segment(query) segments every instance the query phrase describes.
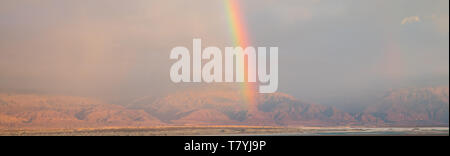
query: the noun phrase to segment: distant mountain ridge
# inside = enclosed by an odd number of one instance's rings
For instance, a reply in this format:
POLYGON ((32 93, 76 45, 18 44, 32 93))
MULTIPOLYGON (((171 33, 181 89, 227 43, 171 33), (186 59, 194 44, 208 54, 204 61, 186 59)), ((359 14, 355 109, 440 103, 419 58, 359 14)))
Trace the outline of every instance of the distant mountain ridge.
POLYGON ((162 125, 162 122, 143 111, 127 109, 121 106, 104 103, 100 101, 86 98, 66 96, 50 96, 28 95, 14 94, 16 95, 0 94, 0 128, 73 128, 89 128, 104 127, 127 126, 135 127, 142 126, 162 125))
POLYGON ((304 102, 297 100, 290 96, 282 93, 266 94, 260 94, 257 98, 258 104, 258 112, 252 114, 248 111, 248 107, 238 91, 220 91, 204 90, 202 91, 192 91, 176 93, 160 99, 154 102, 150 99, 142 99, 131 104, 131 108, 142 109, 163 121, 170 123, 187 124, 193 123, 181 121, 196 121, 195 124, 229 124, 252 125, 290 125, 295 124, 318 125, 322 126, 329 125, 337 125, 342 123, 346 124, 354 121, 350 114, 338 110, 332 107, 328 107, 304 102), (217 117, 211 117, 212 113, 217 117), (219 117, 219 119, 213 119, 219 117))
POLYGON ((447 126, 449 122, 448 117, 448 96, 448 86, 443 86, 439 87, 417 88, 395 90, 388 93, 376 103, 371 105, 367 109, 360 113, 352 114, 344 112, 332 107, 315 104, 298 100, 286 94, 281 93, 267 94, 261 94, 257 97, 258 105, 258 112, 250 114, 246 105, 239 92, 223 90, 219 91, 206 90, 179 92, 157 100, 153 102, 149 99, 141 99, 132 104, 132 108, 137 108, 142 109, 151 114, 168 123, 173 122, 179 124, 232 124, 255 125, 272 125, 313 126, 447 126), (201 114, 216 114, 221 117, 220 121, 227 121, 225 122, 217 122, 210 117, 201 114), (188 116, 189 120, 183 119, 188 116), (198 121, 196 122, 185 122, 187 121, 198 121))
MULTIPOLYGON (((372 118, 377 118, 379 124, 396 125, 448 125, 449 121, 449 86, 441 86, 439 87, 417 88, 402 89, 394 90, 388 93, 382 98, 378 104, 368 107, 362 114, 366 116, 372 116, 372 118)), ((369 122, 368 124, 374 124, 369 122)))
POLYGON ((172 125, 254 125, 277 126, 378 126, 386 127, 391 126, 448 126, 449 120, 449 90, 447 85, 440 87, 418 88, 392 90, 376 103, 359 113, 351 114, 332 107, 302 101, 284 93, 260 94, 255 97, 258 102, 257 111, 250 112, 240 91, 228 89, 206 89, 190 90, 174 93, 155 100, 148 98, 141 98, 132 102, 125 107, 106 103, 94 99, 66 96, 52 96, 13 94, 0 94, 0 128, 85 128, 120 127, 142 127, 172 125))

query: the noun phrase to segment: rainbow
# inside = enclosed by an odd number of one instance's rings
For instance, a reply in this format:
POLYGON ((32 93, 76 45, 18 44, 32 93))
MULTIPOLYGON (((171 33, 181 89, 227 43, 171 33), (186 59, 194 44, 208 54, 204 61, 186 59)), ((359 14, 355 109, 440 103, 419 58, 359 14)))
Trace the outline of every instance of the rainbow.
MULTIPOLYGON (((245 48, 249 46, 248 31, 247 33, 245 22, 244 24, 243 16, 241 12, 238 0, 224 0, 226 8, 228 19, 229 27, 231 31, 232 37, 233 42, 236 47, 240 47, 245 48)), ((244 101, 249 105, 249 112, 256 111, 257 101, 256 95, 257 93, 257 83, 249 83, 248 81, 244 81, 241 85, 241 89, 243 94, 244 101)), ((244 72, 246 76, 246 80, 248 78, 248 74, 257 73, 253 71, 249 72, 247 67, 248 65, 246 60, 244 70, 245 71, 235 71, 238 72, 244 72)), ((242 61, 241 59, 237 61, 242 61)), ((243 59, 245 58, 240 58, 243 59)))

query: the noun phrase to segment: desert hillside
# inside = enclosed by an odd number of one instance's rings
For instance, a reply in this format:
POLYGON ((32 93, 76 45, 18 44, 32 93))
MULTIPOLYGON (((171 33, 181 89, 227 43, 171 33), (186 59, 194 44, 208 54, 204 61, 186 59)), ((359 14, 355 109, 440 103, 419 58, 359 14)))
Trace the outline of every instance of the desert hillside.
POLYGON ((163 121, 168 123, 185 124, 228 124, 251 125, 293 125, 316 126, 325 126, 346 125, 356 123, 350 114, 340 111, 332 107, 323 106, 298 100, 286 94, 281 93, 267 94, 261 94, 256 97, 258 102, 258 111, 250 113, 247 105, 246 105, 241 93, 233 90, 223 90, 219 91, 207 90, 198 90, 196 91, 188 91, 175 93, 154 101, 150 99, 141 99, 134 102, 128 106, 135 109, 142 109, 163 121))
POLYGON ((86 128, 107 127, 122 126, 120 127, 131 126, 142 126, 161 125, 161 122, 144 111, 134 110, 130 110, 118 105, 107 104, 98 100, 95 100, 86 98, 66 96, 52 96, 24 95, 16 94, 12 95, 6 94, 0 94, 0 127, 7 128, 86 128))
POLYGON ((250 110, 243 97, 241 92, 229 89, 210 89, 188 90, 167 95, 158 99, 140 98, 124 106, 109 104, 95 99, 67 96, 56 96, 24 94, 0 94, 0 128, 6 129, 29 128, 92 128, 115 127, 146 127, 166 125, 220 125, 285 126, 374 126, 449 126, 449 91, 448 86, 438 87, 401 89, 389 92, 376 103, 370 106, 363 112, 352 114, 330 107, 303 101, 283 93, 265 94, 260 94, 255 97, 258 104, 255 112, 250 110))
POLYGON ((440 87, 414 88, 394 90, 388 93, 375 105, 368 107, 362 114, 363 118, 366 118, 361 122, 367 122, 367 124, 374 124, 374 121, 379 124, 396 125, 449 125, 449 90, 448 86, 442 86, 440 87))

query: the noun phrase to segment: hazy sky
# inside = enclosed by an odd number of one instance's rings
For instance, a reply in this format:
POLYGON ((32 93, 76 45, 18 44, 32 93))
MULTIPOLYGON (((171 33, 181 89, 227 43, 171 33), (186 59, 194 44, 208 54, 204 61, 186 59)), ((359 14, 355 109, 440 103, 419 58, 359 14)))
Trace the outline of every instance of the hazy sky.
MULTIPOLYGON (((169 77, 169 69, 174 61, 169 60, 170 49, 177 46, 192 47, 192 38, 202 38, 204 46, 233 46, 224 3, 222 0, 175 0, 169 1, 157 0, 133 0, 129 1, 117 0, 1 0, 0 5, 0 91, 16 91, 39 92, 101 97, 110 100, 118 100, 131 99, 147 95, 162 95, 177 89, 176 85, 172 84, 169 77)), ((254 46, 279 46, 280 71, 278 91, 287 93, 299 98, 321 103, 365 96, 371 92, 382 91, 394 88, 434 85, 448 85, 449 65, 449 0, 241 0, 241 7, 248 29, 250 44, 254 46)))

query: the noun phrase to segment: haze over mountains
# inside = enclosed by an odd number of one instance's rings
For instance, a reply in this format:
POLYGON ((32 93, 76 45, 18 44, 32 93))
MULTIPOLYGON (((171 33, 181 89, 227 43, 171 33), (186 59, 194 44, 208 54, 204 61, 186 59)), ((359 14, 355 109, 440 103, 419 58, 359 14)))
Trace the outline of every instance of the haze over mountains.
POLYGON ((114 127, 142 127, 172 125, 254 125, 277 126, 412 126, 449 126, 449 89, 447 85, 442 87, 416 88, 394 90, 388 93, 377 102, 368 106, 363 112, 355 113, 349 113, 341 111, 333 107, 302 101, 284 93, 262 94, 256 97, 258 102, 257 111, 250 111, 239 91, 227 89, 213 89, 191 90, 171 94, 156 100, 149 98, 141 98, 134 101, 125 106, 110 104, 97 100, 79 97, 61 96, 51 96, 8 94, 0 94, 0 128, 12 129, 23 128, 91 128, 114 127))
POLYGON ((386 124, 405 125, 415 124, 420 125, 438 125, 442 124, 444 125, 449 123, 449 87, 440 86, 442 87, 426 88, 420 88, 402 89, 389 92, 383 98, 377 105, 370 106, 363 112, 363 116, 366 115, 377 118, 378 121, 386 124))
POLYGON ((103 102, 96 100, 78 97, 62 96, 49 96, 27 95, 16 95, 0 94, 0 128, 37 128, 41 129, 50 128, 98 128, 110 126, 128 126, 132 127, 141 126, 153 126, 162 124, 159 120, 146 113, 143 111, 127 109, 121 106, 103 103, 103 102))

